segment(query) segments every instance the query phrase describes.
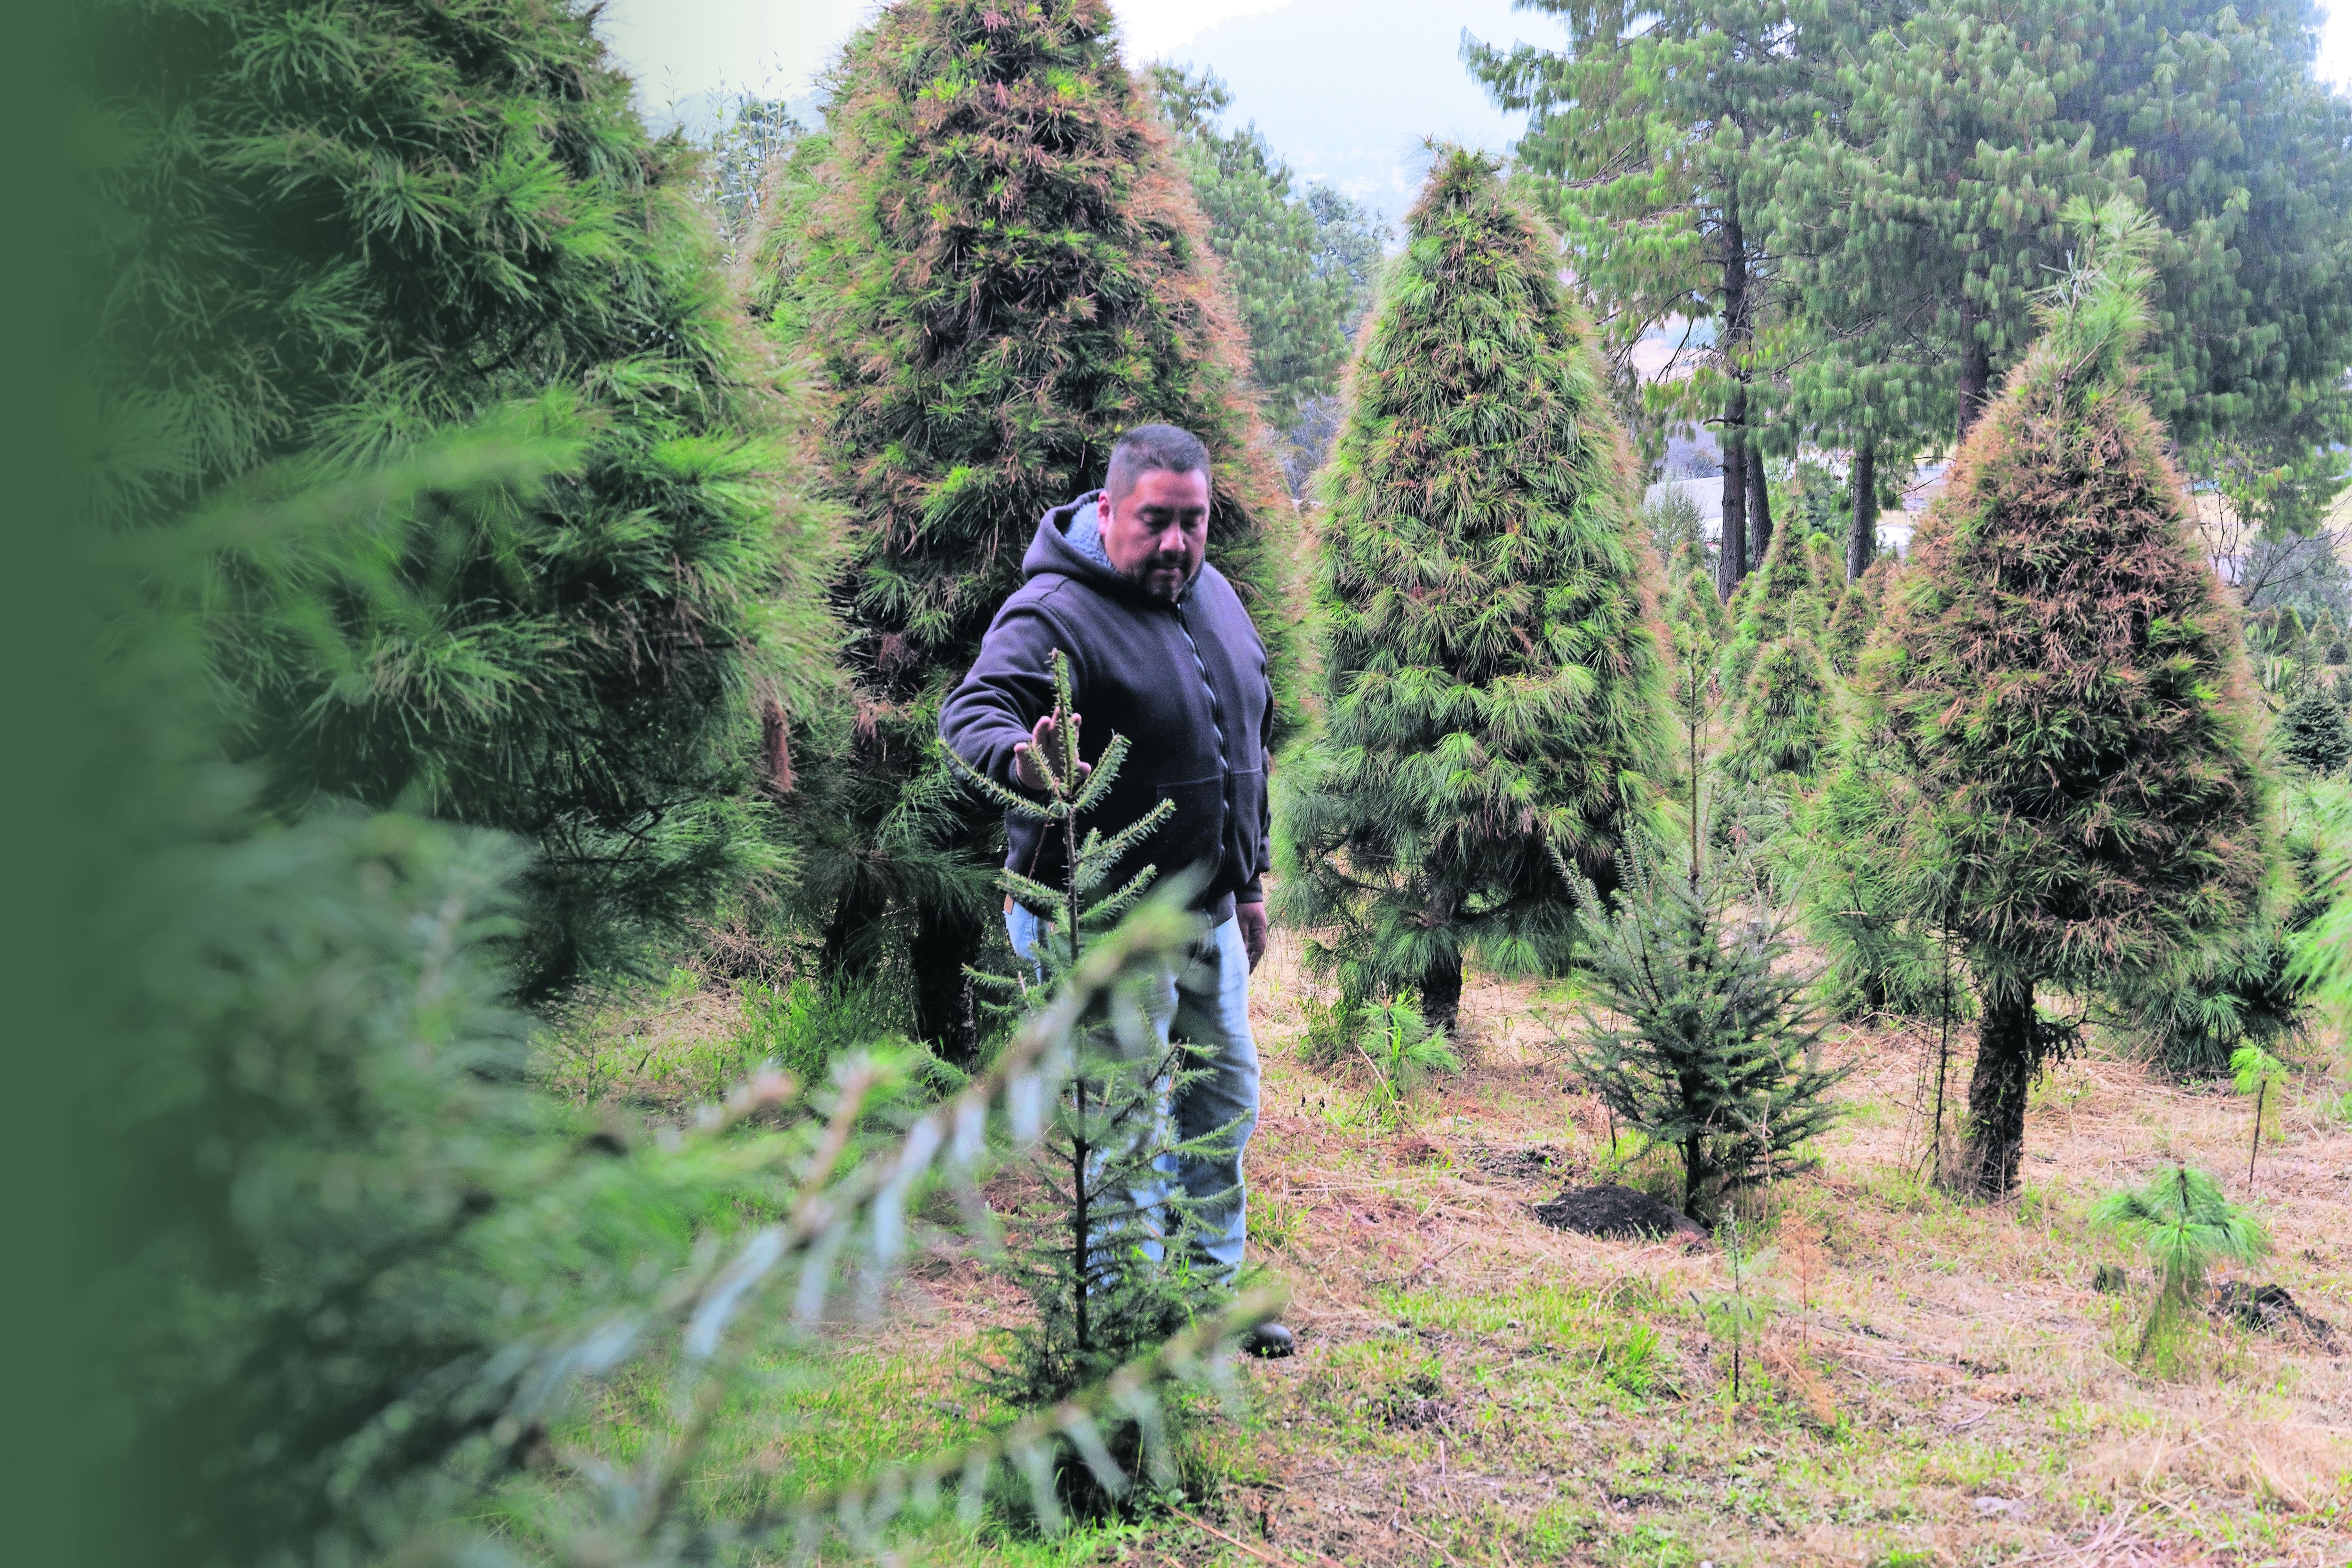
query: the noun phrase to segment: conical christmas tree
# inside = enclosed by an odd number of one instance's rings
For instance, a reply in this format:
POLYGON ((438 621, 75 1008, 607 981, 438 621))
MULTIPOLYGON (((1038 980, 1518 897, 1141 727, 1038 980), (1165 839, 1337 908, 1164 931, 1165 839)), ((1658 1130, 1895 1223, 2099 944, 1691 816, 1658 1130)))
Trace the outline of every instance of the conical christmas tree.
POLYGON ((1464 957, 1475 950, 1497 967, 1534 967, 1564 955, 1575 911, 1548 845, 1586 875, 1614 886, 1616 848, 1651 806, 1650 784, 1670 771, 1651 552, 1639 536, 1627 448, 1613 423, 1589 325, 1559 280, 1555 242, 1500 190, 1491 159, 1447 149, 1408 219, 1408 248, 1391 264, 1365 346, 1350 373, 1350 405, 1327 484, 1329 504, 1318 583, 1326 727, 1309 752, 1277 778, 1283 912, 1292 922, 1339 931, 1322 950, 1351 994, 1417 991, 1430 1022, 1450 1026, 1458 1008, 1464 957))
POLYGON ((1667 572, 1667 587, 1662 605, 1668 625, 1687 629, 1693 644, 1711 661, 1729 639, 1734 626, 1716 589, 1714 569, 1694 550, 1678 548, 1667 572))
POLYGON ((963 974, 994 914, 1000 816, 950 777, 935 733, 940 700, 969 666, 995 609, 1021 581, 1021 560, 1044 512, 1099 485, 1112 445, 1129 427, 1160 421, 1192 430, 1208 446, 1214 468, 1209 554, 1251 608, 1276 669, 1278 709, 1286 709, 1292 614, 1284 605, 1282 529, 1293 509, 1254 445, 1244 345, 1223 299, 1202 222, 1144 89, 1121 66, 1104 0, 1045 0, 1024 8, 975 0, 900 0, 852 40, 836 72, 826 132, 803 159, 811 184, 781 208, 759 255, 762 297, 781 342, 814 347, 831 390, 821 441, 827 485, 850 518, 853 548, 835 589, 857 699, 855 722, 816 742, 840 747, 824 835, 800 893, 842 962, 910 954, 920 1032, 960 1058, 976 1048, 971 992, 963 974))
POLYGON ((1719 765, 1733 781, 1746 786, 1773 785, 1803 793, 1813 783, 1834 738, 1832 682, 1820 653, 1809 638, 1790 635, 1766 645, 1751 670, 1719 765))
POLYGON ((1847 590, 1831 616, 1824 635, 1824 650, 1833 670, 1842 677, 1852 678, 1879 621, 1889 584, 1900 565, 1896 556, 1880 556, 1847 590))
POLYGON ((2257 763, 2258 721, 2235 619, 2196 536, 2190 501, 2165 455, 2165 433, 2135 390, 2130 361, 2147 323, 2148 220, 2120 204, 2069 211, 2089 259, 2044 298, 2044 334, 1962 445, 1948 488, 1931 510, 1864 673, 1914 789, 1904 851, 1941 870, 1942 921, 1964 943, 1983 1010, 1969 1101, 1969 1182, 1990 1195, 2015 1186, 2028 1089, 2052 1039, 2035 1014, 2034 988, 2046 982, 2100 987, 2192 964, 2246 926, 2266 900, 2273 834, 2269 785, 2257 763))
POLYGON ((281 811, 331 795, 507 829, 538 844, 522 952, 528 986, 544 991, 776 867, 758 802, 761 716, 806 704, 831 679, 821 597, 793 579, 824 552, 813 514, 794 501, 783 426, 724 300, 689 150, 649 138, 582 8, 551 0, 352 1, 310 9, 267 4, 101 7, 108 45, 91 55, 93 113, 112 129, 92 198, 107 211, 86 270, 109 285, 84 360, 96 368, 101 521, 260 502, 459 442, 535 449, 541 483, 499 498, 351 510, 310 553, 233 574, 217 618, 223 672, 252 706, 239 750, 264 767, 281 811), (368 595, 335 580, 354 559, 402 584, 401 595, 368 595), (274 608, 289 601, 340 608, 289 630, 274 608))
POLYGON ((1760 566, 1741 587, 1732 605, 1737 623, 1725 655, 1725 684, 1728 692, 1739 693, 1760 650, 1772 641, 1796 635, 1819 643, 1826 628, 1831 585, 1821 574, 1821 558, 1793 527, 1776 531, 1760 566))
POLYGON ((2306 684, 2302 692, 2282 711, 2278 722, 2279 752, 2289 764, 2308 773, 2324 777, 2339 772, 2352 757, 2352 731, 2332 692, 2315 680, 2306 684))

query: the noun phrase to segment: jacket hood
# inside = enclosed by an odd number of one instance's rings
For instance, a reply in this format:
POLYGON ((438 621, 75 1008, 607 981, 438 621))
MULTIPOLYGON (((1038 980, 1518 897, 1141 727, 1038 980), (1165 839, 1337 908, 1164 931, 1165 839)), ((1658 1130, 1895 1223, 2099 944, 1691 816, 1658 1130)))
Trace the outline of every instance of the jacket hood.
MULTIPOLYGON (((1098 489, 1048 510, 1042 516, 1036 533, 1023 558, 1024 579, 1053 574, 1081 581, 1107 595, 1149 605, 1163 604, 1101 562, 1082 553, 1067 538, 1066 529, 1081 509, 1097 506, 1101 492, 1098 489)), ((1210 569, 1205 562, 1177 598, 1181 601, 1210 569)))

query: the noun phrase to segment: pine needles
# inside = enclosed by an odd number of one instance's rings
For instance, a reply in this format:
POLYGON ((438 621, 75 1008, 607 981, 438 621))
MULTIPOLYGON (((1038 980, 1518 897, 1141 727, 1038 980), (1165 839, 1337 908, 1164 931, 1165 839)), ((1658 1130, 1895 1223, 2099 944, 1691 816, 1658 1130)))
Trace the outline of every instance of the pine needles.
POLYGON ((2120 1190, 2101 1199, 2091 1210, 2091 1222, 2112 1230, 2148 1257, 2158 1270, 2158 1289, 2134 1357, 2137 1361, 2201 1299, 2206 1270, 2219 1261, 2250 1262, 2269 1249, 2268 1235, 2252 1215, 2230 1202, 2211 1175, 2181 1163, 2139 1188, 2120 1190))

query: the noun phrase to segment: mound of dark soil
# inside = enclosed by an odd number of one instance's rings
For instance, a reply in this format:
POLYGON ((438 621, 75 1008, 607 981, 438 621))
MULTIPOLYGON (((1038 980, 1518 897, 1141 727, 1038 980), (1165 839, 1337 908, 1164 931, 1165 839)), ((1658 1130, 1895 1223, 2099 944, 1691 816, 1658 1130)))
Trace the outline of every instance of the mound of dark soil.
POLYGON ((2253 1286, 2231 1279, 2219 1286, 2214 1310, 2231 1316, 2248 1328, 2277 1331, 2299 1329, 2322 1345, 2333 1345, 2333 1324, 2303 1310, 2285 1288, 2273 1284, 2253 1286))
POLYGON ((1624 1239, 1680 1237, 1706 1239, 1708 1232, 1675 1208, 1651 1195, 1617 1184, 1565 1189, 1555 1200, 1533 1206, 1536 1217, 1550 1227, 1602 1237, 1624 1239))

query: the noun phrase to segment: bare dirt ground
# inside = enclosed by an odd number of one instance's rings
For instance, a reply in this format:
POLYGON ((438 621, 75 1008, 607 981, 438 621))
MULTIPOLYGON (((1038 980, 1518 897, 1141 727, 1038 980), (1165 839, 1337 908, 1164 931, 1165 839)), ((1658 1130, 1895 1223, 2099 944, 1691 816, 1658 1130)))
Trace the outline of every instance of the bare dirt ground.
MULTIPOLYGON (((1559 987, 1475 983, 1465 1001, 1468 1070, 1421 1093, 1399 1118, 1372 1114, 1363 1084, 1300 1065, 1302 975, 1279 944, 1255 987, 1265 1094, 1249 1164, 1254 1248, 1287 1289, 1300 1354, 1245 1370, 1242 1408, 1200 1426, 1207 1487, 1176 1517, 1078 1543, 1058 1562, 1484 1564, 2347 1564, 2352 1554, 2352 1131, 2335 1110, 2326 1049, 2312 1045, 2251 1190, 2245 1173, 2249 1108, 2224 1086, 2187 1089, 2095 1048, 2054 1068, 2034 1096, 2022 1193, 2001 1206, 1956 1203, 1926 1180, 1938 1031, 1915 1021, 1832 1030, 1829 1054, 1857 1065, 1817 1171, 1780 1184, 1745 1225, 1743 1289, 1763 1322, 1732 1354, 1700 1310, 1732 1282, 1722 1243, 1605 1241, 1545 1227, 1533 1205, 1596 1176, 1660 1186, 1654 1172, 1604 1173, 1605 1113, 1568 1087, 1553 1042, 1577 1016, 1559 987), (2210 1320, 2136 1363, 2147 1269, 2084 1223, 2093 1199, 2179 1159, 2207 1168, 2262 1216, 2275 1247, 2258 1267, 2219 1276, 2280 1284, 2337 1331, 2330 1342, 2210 1320), (2120 1297, 2092 1289, 2099 1263, 2129 1265, 2136 1285, 2120 1297)), ((929 1370, 914 1378, 952 1399, 957 1349, 1013 1306, 1005 1289, 958 1263, 918 1271, 916 1319, 888 1342, 929 1370)), ((680 1049, 702 1049, 721 1023, 679 1004, 680 1049)), ((1948 1104, 1964 1099, 1969 1035, 1952 1030, 1948 1104)))

